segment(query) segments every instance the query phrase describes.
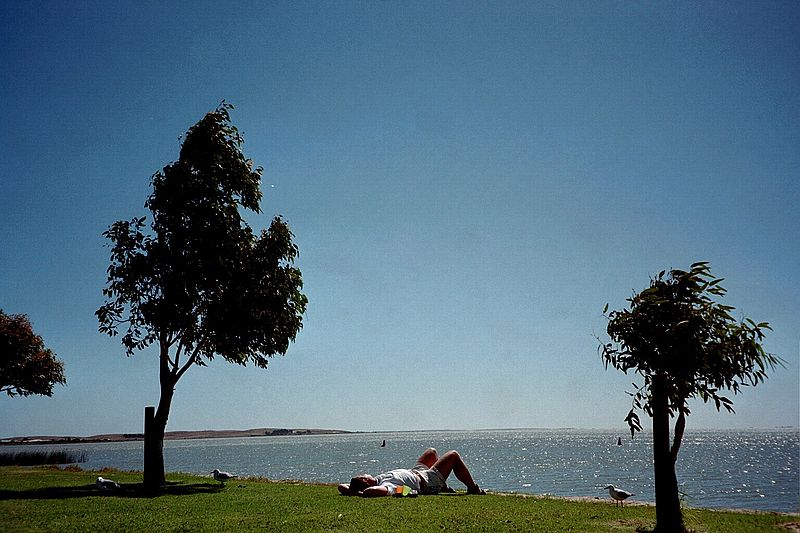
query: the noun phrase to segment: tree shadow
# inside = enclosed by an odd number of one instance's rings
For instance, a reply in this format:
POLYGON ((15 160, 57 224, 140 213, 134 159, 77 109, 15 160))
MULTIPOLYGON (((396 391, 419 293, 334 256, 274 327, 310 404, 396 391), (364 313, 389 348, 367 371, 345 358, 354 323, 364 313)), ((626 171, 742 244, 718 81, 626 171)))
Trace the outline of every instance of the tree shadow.
POLYGON ((98 489, 95 484, 64 487, 51 487, 23 490, 0 490, 0 500, 11 500, 32 499, 37 500, 81 498, 88 497, 149 498, 167 495, 174 495, 178 496, 221 492, 225 486, 215 483, 197 483, 187 484, 180 482, 169 482, 163 486, 157 489, 150 488, 141 483, 120 484, 120 490, 106 491, 98 489))

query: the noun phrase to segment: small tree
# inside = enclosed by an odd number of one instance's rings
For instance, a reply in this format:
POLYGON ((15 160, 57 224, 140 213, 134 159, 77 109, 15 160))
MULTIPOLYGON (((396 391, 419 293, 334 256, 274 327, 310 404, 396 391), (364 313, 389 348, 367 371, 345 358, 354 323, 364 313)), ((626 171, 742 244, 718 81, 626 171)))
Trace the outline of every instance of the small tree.
POLYGON ((307 301, 302 291, 302 272, 292 266, 298 252, 287 224, 279 217, 274 217, 268 230, 256 237, 240 215, 240 207, 259 213, 261 168, 256 168, 241 152, 242 137, 230 122, 229 111, 233 106, 224 102, 214 111, 209 113, 186 133, 178 160, 152 176, 153 191, 145 203, 153 218, 150 232, 145 232, 145 217, 116 222, 103 234, 113 243, 104 303, 97 312, 101 331, 113 336, 123 327, 122 341, 128 356, 154 343, 159 349, 160 400, 152 422, 152 436, 145 445, 145 484, 153 486, 164 484, 163 439, 176 383, 191 366, 203 366, 216 355, 243 366, 249 362, 266 369, 269 357, 285 353, 301 327, 307 301))
POLYGON ((644 383, 633 393, 633 407, 626 418, 633 436, 641 428, 636 410, 644 410, 652 419, 657 532, 676 532, 684 530, 675 467, 684 432, 689 399, 699 397, 705 402, 713 400, 718 411, 722 407, 733 413, 732 401, 719 393, 726 389, 736 394, 745 386, 759 384, 767 378, 766 371, 781 363, 780 359, 764 351, 761 345, 765 331, 770 329, 767 323, 756 324, 751 319, 735 320, 730 314, 735 308, 718 303, 714 298, 724 296, 725 291, 719 283, 724 280, 713 277, 706 262, 692 264, 690 271, 672 270, 667 274, 663 271, 651 281, 650 287, 629 299, 630 309, 609 312, 607 332, 613 342, 600 345, 604 363, 624 372, 633 371, 643 378, 644 383), (672 442, 670 446, 670 417, 676 416, 672 442))
POLYGON ((0 309, 0 392, 6 392, 9 396, 22 395, 20 396, 37 395, 52 396, 54 383, 65 384, 66 380, 63 373, 63 364, 50 349, 45 347, 43 339, 33 331, 32 325, 26 315, 7 315, 0 309))

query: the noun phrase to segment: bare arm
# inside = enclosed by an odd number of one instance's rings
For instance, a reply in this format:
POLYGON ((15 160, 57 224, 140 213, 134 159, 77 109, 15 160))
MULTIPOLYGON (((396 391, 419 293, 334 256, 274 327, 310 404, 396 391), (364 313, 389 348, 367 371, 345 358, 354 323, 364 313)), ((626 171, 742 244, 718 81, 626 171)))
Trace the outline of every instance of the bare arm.
POLYGON ((373 486, 367 488, 363 491, 359 493, 360 496, 365 497, 375 497, 388 496, 389 494, 387 487, 383 486, 373 486))

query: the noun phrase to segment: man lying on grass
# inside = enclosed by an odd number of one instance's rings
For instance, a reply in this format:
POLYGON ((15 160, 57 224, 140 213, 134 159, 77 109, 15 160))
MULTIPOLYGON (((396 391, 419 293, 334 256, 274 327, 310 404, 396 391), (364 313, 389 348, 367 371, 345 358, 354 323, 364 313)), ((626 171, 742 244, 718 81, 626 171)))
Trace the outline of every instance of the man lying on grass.
POLYGON ((429 448, 418 458, 417 463, 412 469, 397 469, 381 474, 376 477, 367 474, 363 474, 352 478, 349 484, 339 484, 338 489, 342 495, 353 496, 371 497, 401 495, 434 494, 449 490, 446 481, 451 472, 455 473, 456 478, 466 485, 468 494, 482 495, 486 492, 478 487, 459 453, 455 451, 449 451, 439 458, 435 449, 429 448))

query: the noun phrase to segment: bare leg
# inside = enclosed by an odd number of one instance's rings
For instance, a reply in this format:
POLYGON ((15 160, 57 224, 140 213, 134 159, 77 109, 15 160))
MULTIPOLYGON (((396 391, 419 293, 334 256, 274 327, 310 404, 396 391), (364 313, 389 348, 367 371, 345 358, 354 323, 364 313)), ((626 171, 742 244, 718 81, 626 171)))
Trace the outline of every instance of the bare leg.
POLYGON ((424 464, 427 468, 432 468, 439 458, 436 449, 432 448, 428 448, 417 460, 417 464, 424 464))
POLYGON ((480 489, 473 479, 471 474, 459 453, 455 451, 449 451, 439 458, 433 466, 446 480, 452 471, 460 482, 467 486, 468 492, 478 492, 480 489))

